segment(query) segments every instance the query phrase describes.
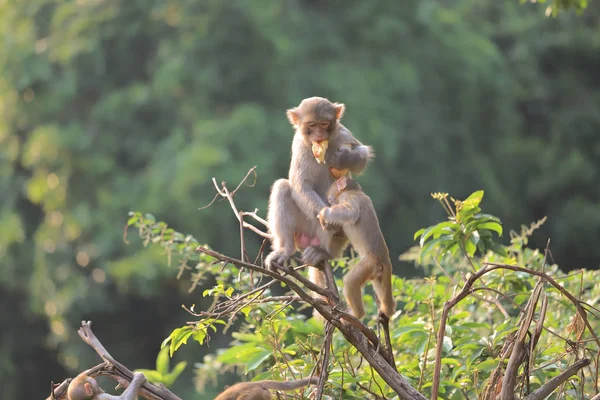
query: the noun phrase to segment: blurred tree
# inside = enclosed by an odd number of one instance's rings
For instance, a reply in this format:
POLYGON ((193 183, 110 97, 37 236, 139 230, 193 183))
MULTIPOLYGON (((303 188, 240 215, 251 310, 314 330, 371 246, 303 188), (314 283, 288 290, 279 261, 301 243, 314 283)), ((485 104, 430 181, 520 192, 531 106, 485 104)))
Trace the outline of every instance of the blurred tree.
MULTIPOLYGON (((400 4, 390 0, 317 2, 305 0, 271 1, 116 0, 32 1, 4 1, 0 6, 0 145, 0 241, 2 302, 16 312, 0 314, 0 325, 33 335, 27 342, 2 332, 0 379, 6 397, 30 398, 43 396, 44 386, 17 385, 22 368, 17 358, 50 360, 57 351, 59 364, 71 371, 91 364, 94 354, 80 352, 81 344, 72 338, 80 319, 92 316, 104 327, 119 316, 119 329, 110 329, 134 367, 151 367, 160 341, 187 316, 173 312, 181 302, 190 302, 186 284, 175 281, 176 270, 164 268, 162 254, 136 246, 124 247, 120 226, 131 208, 151 212, 180 231, 193 233, 219 251, 237 254, 238 225, 225 203, 198 212, 214 195, 210 177, 235 183, 255 164, 260 177, 255 188, 245 188, 238 197, 238 207, 265 213, 270 183, 287 173, 292 132, 283 112, 306 96, 321 95, 347 104, 346 124, 362 142, 373 145, 378 156, 361 181, 382 217, 382 227, 394 259, 411 244, 413 231, 442 217, 438 208, 428 200, 431 191, 447 191, 462 196, 484 187, 490 211, 501 217, 509 229, 548 214, 549 221, 531 243, 541 247, 551 236, 555 258, 564 269, 596 268, 600 262, 600 179, 600 125, 598 3, 592 1, 581 18, 573 9, 548 19, 537 3, 412 0, 400 4), (51 356, 37 354, 45 347, 51 356), (45 332, 38 327, 47 320, 45 332)), ((32 381, 57 380, 56 364, 39 363, 39 371, 27 373, 32 381)), ((412 265, 397 263, 396 274, 420 274, 412 265)), ((256 250, 259 242, 255 237, 250 250, 256 250)))

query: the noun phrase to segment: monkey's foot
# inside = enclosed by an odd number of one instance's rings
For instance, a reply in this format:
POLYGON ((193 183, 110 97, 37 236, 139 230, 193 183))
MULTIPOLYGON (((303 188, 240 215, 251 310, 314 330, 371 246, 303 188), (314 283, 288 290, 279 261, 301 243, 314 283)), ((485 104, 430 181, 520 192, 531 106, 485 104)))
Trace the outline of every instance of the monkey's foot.
POLYGON ((317 246, 311 246, 304 250, 302 257, 302 261, 303 263, 316 266, 319 263, 330 259, 330 255, 323 249, 317 246))
POLYGON ((389 324, 390 318, 386 315, 383 312, 379 311, 378 316, 378 322, 384 326, 389 326, 389 324))
POLYGON ((266 266, 272 271, 278 271, 274 264, 284 267, 291 257, 284 252, 277 250, 279 251, 274 251, 269 254, 265 260, 266 266))

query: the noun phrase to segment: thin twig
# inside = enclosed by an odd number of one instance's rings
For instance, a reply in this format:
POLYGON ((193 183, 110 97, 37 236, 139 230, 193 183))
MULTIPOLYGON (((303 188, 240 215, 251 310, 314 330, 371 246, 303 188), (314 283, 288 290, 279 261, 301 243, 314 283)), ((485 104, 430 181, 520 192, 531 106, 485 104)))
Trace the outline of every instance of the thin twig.
MULTIPOLYGON (((251 172, 255 172, 253 167, 248 173, 244 179, 240 183, 233 192, 229 192, 226 186, 225 182, 222 182, 220 189, 215 177, 212 178, 213 184, 218 194, 228 200, 233 211, 236 217, 243 227, 251 230, 257 234, 265 238, 271 239, 272 235, 269 234, 242 220, 242 217, 233 200, 234 195, 241 185, 247 179, 251 172)), ((243 214, 254 217, 258 221, 266 225, 266 221, 256 215, 256 209, 254 213, 249 213, 243 214)))
POLYGON ((370 389, 366 387, 360 383, 357 383, 357 386, 364 390, 373 396, 375 400, 386 400, 386 398, 379 395, 374 392, 370 389))
POLYGON ((315 399, 321 399, 323 395, 325 383, 328 381, 329 373, 329 361, 331 349, 332 338, 334 330, 334 326, 328 322, 325 329, 325 337, 323 345, 322 359, 321 366, 321 371, 319 376, 319 380, 315 397, 315 399))

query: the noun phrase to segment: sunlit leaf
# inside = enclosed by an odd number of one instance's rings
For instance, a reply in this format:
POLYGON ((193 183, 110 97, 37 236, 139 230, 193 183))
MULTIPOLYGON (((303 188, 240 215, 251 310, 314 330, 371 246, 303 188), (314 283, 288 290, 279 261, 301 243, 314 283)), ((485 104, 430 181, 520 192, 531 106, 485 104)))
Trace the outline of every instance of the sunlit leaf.
POLYGON ((499 223, 495 222, 487 222, 477 225, 478 230, 479 229, 485 229, 495 231, 500 236, 502 236, 502 231, 503 231, 502 227, 499 223))

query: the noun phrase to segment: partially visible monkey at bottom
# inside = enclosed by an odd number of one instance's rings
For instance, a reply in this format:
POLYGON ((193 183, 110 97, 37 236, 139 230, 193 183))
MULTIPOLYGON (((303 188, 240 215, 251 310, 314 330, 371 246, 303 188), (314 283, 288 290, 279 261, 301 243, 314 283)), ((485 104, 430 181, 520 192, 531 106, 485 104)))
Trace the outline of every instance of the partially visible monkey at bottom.
POLYGON ((327 199, 331 206, 322 209, 317 216, 321 225, 325 229, 330 229, 341 226, 345 235, 359 255, 361 259, 344 277, 343 293, 352 314, 359 319, 365 316, 362 290, 367 281, 371 280, 380 303, 379 312, 389 319, 395 311, 395 303, 392 292, 392 266, 387 245, 381 231, 376 213, 370 197, 363 192, 361 186, 351 178, 343 177, 333 183, 328 190, 327 199))
POLYGON ((301 388, 311 384, 318 384, 318 377, 312 377, 291 381, 279 381, 267 380, 252 382, 244 382, 233 385, 217 396, 214 400, 272 400, 273 396, 269 389, 285 391, 293 390, 301 388))
POLYGON ((148 380, 142 373, 136 372, 130 384, 120 396, 116 396, 105 393, 99 386, 94 378, 88 376, 82 373, 72 380, 69 385, 67 392, 67 400, 137 400, 140 387, 148 380))

